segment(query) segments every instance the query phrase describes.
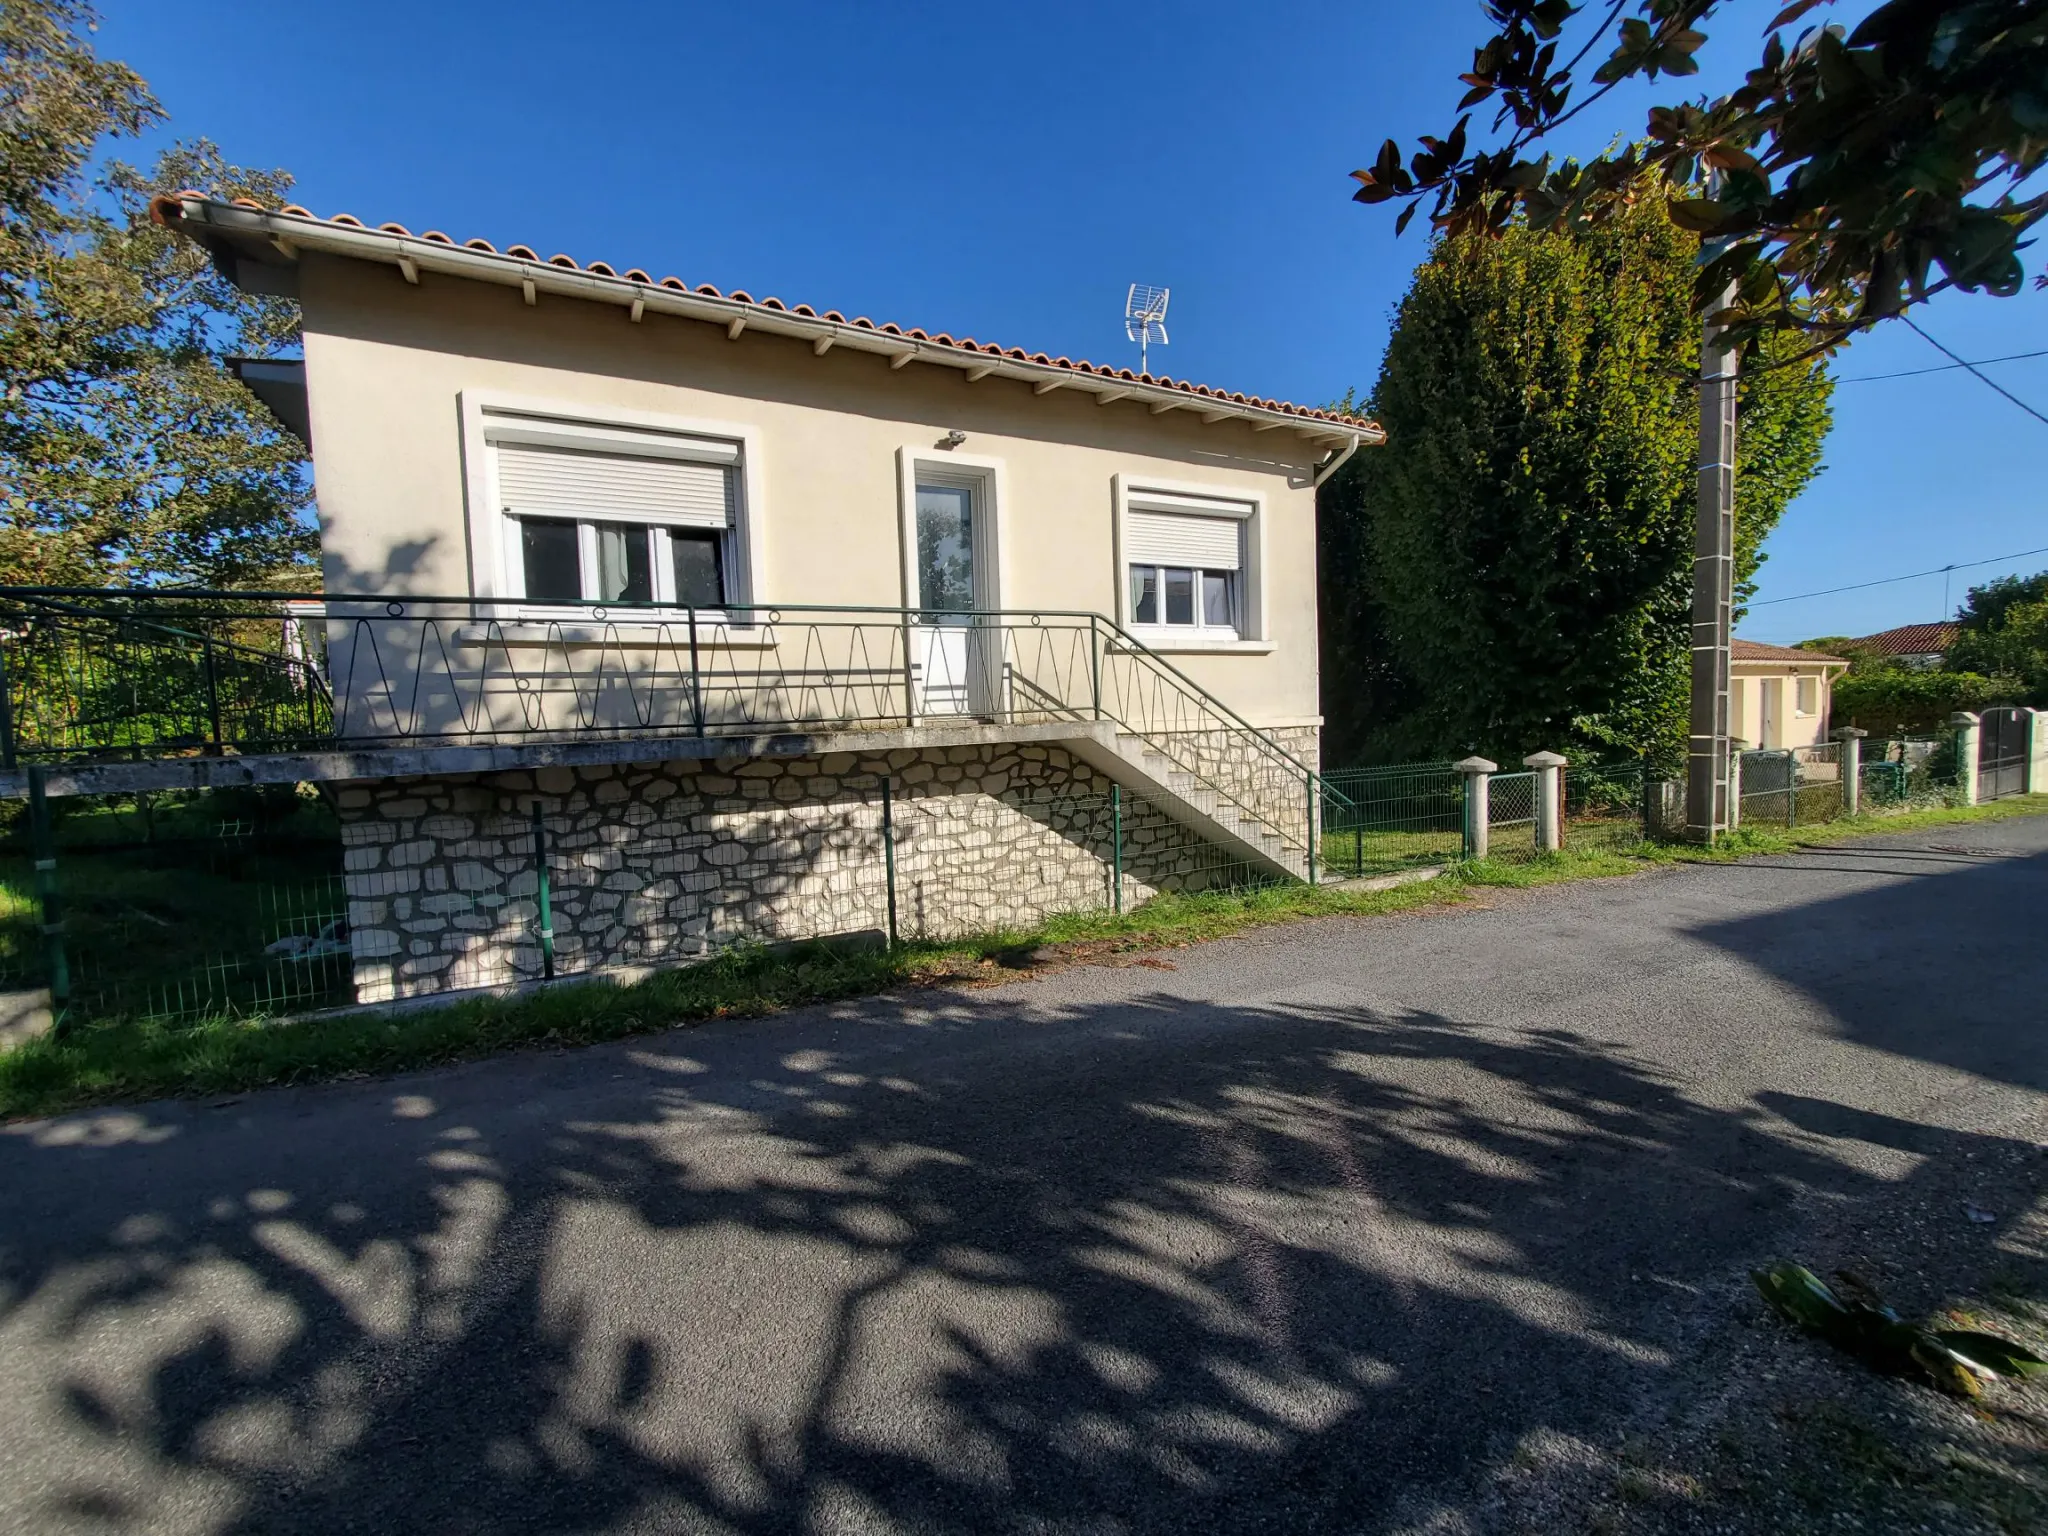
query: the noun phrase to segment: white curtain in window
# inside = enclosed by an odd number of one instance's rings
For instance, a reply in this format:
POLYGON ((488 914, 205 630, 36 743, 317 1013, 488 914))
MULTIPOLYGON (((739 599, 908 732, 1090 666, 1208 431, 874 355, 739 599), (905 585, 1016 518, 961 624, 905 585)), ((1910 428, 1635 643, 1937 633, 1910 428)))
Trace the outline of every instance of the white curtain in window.
POLYGON ((1217 572, 1240 570, 1243 522, 1235 518, 1132 510, 1127 516, 1128 563, 1191 567, 1217 572))
POLYGON ((583 451, 521 443, 500 443, 495 446, 501 504, 506 512, 516 515, 652 523, 723 530, 733 524, 735 468, 724 465, 583 451))

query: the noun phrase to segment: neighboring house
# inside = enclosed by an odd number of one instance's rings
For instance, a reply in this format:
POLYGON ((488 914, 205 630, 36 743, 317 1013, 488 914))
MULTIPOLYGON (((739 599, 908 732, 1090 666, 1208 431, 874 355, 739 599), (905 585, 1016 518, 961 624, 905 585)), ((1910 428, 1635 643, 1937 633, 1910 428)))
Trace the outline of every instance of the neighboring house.
POLYGON ((1897 660, 1916 670, 1930 670, 1938 667, 1960 633, 1960 624, 1951 621, 1900 626, 1846 642, 1843 648, 1859 653, 1897 660))
MULTIPOLYGON (((929 928, 1027 921, 1104 872, 1101 841, 1017 812, 1019 797, 1128 787, 1234 856, 1298 878, 1313 848, 1319 739, 1314 488, 1379 430, 1362 419, 570 259, 188 194, 158 200, 157 219, 201 244, 231 281, 301 303, 305 362, 245 368, 252 389, 308 435, 315 464, 336 738, 368 748, 433 747, 443 755, 363 756, 335 794, 346 824, 359 988, 365 999, 533 974, 532 935, 517 924, 437 926, 422 892, 515 889, 508 848, 536 799, 577 839, 604 849, 602 887, 565 893, 566 937, 642 963, 706 952, 743 907, 757 936, 797 937, 876 925, 871 899, 819 878, 800 844, 873 803, 881 771, 927 820, 919 900, 929 928)), ((1173 868, 1127 870, 1134 896, 1186 881, 1173 868)))
POLYGON ((1827 738, 1833 680, 1850 666, 1846 659, 1791 647, 1771 645, 1737 638, 1731 644, 1730 737, 1748 747, 1774 750, 1810 746, 1827 738))

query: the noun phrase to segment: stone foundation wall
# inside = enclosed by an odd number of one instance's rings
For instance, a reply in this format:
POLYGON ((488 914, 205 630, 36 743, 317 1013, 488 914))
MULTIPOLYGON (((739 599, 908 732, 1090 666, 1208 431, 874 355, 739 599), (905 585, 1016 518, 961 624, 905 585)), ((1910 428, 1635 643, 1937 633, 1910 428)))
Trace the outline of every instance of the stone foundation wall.
MULTIPOLYGON (((881 782, 891 783, 899 933, 937 938, 1035 924, 1052 914, 1110 906, 1113 827, 1109 779, 1055 746, 997 745, 819 757, 692 760, 340 785, 338 790, 358 999, 367 1002, 532 979, 542 975, 533 807, 542 809, 558 975, 680 964, 744 942, 775 942, 887 929, 888 893, 881 782)), ((1161 891, 1241 882, 1245 869, 1156 808, 1128 795, 1123 800, 1124 904, 1134 905, 1161 891)))

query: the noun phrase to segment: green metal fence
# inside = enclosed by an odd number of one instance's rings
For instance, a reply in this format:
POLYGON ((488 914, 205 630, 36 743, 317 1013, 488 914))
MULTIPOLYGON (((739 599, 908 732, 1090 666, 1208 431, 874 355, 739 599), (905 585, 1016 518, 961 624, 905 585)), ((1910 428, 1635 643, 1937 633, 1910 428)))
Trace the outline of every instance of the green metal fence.
POLYGON ((1322 776, 1327 787, 1321 844, 1323 873, 1334 879, 1365 877, 1458 860, 1464 855, 1462 825, 1465 781, 1449 761, 1330 771, 1322 776))
POLYGON ((420 826, 449 856, 398 868, 371 847, 390 838, 390 823, 340 820, 313 788, 50 799, 40 827, 23 801, 0 807, 0 998, 16 1012, 43 991, 68 1028, 143 1018, 174 1025, 221 1017, 264 1018, 414 995, 687 963, 735 946, 865 932, 902 942, 1026 930, 1058 914, 1130 910, 1162 893, 1238 892, 1282 881, 1176 820, 1174 805, 1129 792, 961 797, 875 777, 845 777, 829 803, 749 806, 777 860, 775 873, 688 895, 650 859, 620 860, 608 831, 536 794, 509 795, 498 808, 420 826))

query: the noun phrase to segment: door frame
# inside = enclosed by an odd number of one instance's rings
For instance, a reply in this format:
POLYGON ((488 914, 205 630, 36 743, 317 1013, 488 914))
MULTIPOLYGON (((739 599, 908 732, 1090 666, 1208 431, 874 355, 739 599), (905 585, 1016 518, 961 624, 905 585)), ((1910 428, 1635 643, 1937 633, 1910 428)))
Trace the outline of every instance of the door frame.
MULTIPOLYGON (((905 445, 898 450, 902 607, 913 610, 920 606, 917 553, 916 503, 919 483, 969 490, 974 520, 974 607, 977 612, 1000 610, 1004 604, 1005 548, 1004 528, 1005 466, 1001 459, 905 445)), ((991 719, 1003 713, 1003 672, 1007 635, 1000 622, 994 626, 966 625, 960 643, 966 690, 960 714, 991 719)), ((903 639, 913 664, 925 648, 906 621, 903 639)))

